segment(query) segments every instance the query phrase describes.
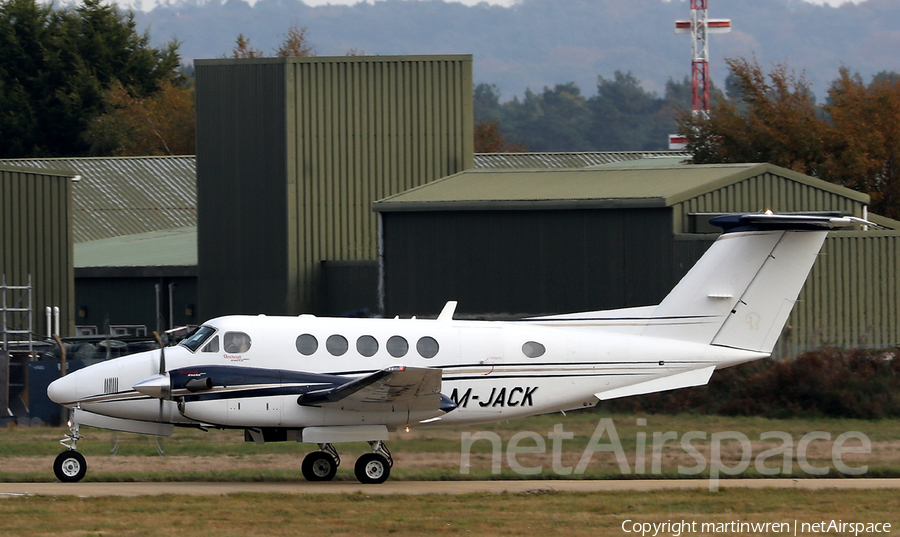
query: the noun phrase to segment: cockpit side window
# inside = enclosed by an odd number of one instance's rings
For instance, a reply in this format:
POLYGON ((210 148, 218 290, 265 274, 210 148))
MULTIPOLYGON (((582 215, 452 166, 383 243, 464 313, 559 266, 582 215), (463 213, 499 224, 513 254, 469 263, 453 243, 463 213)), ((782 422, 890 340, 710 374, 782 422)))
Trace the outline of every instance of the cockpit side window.
POLYGON ((220 336, 216 335, 203 347, 202 352, 209 353, 215 353, 219 351, 219 337, 220 336))
POLYGON ((195 352, 216 330, 215 328, 208 326, 202 326, 179 344, 187 348, 192 352, 195 352))
POLYGON ((223 337, 224 343, 224 351, 227 353, 243 353, 249 351, 251 344, 251 339, 246 333, 240 332, 226 332, 223 337))

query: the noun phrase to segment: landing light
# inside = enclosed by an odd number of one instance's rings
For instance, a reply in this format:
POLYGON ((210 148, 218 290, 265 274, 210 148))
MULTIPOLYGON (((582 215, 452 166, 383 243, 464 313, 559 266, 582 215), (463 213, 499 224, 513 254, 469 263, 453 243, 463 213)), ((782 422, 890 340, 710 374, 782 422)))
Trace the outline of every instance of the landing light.
POLYGON ((410 432, 410 428, 408 426, 405 428, 405 432, 408 433, 410 432))

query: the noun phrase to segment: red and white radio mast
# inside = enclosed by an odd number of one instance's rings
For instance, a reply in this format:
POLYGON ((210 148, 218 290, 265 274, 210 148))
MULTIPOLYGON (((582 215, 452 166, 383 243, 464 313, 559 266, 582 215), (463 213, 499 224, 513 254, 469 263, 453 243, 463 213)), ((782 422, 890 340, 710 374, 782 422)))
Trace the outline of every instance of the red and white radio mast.
MULTIPOLYGON (((715 33, 726 33, 731 31, 731 19, 709 19, 707 13, 708 0, 691 0, 691 20, 676 20, 675 27, 675 33, 687 33, 691 34, 692 56, 692 110, 694 115, 709 118, 709 63, 708 34, 715 33)), ((669 148, 675 150, 684 148, 688 140, 683 135, 669 135, 669 148)))

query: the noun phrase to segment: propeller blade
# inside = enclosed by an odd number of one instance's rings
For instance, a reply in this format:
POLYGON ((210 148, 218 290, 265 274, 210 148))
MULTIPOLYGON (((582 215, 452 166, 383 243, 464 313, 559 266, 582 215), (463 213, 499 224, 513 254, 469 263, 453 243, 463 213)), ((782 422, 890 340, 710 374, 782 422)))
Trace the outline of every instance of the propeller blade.
POLYGON ((154 331, 153 334, 154 338, 160 347, 160 351, 159 374, 161 375, 166 373, 165 350, 165 345, 163 340, 158 332, 154 331))
MULTIPOLYGON (((154 338, 159 345, 160 349, 159 374, 161 376, 165 375, 165 382, 168 382, 168 375, 166 375, 165 346, 163 339, 158 332, 154 331, 153 334, 154 338)), ((168 394, 160 395, 159 404, 159 412, 158 421, 163 423, 164 405, 164 399, 168 394)), ((168 389, 168 384, 165 388, 168 389)))

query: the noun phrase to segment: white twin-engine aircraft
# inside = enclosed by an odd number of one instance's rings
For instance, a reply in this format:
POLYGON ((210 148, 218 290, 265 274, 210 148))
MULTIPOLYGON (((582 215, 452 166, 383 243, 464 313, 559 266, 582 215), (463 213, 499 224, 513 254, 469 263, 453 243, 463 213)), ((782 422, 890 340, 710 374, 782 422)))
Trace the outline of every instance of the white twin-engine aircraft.
POLYGON ((372 450, 358 458, 354 473, 361 483, 382 483, 388 478, 393 461, 384 441, 398 428, 482 423, 593 406, 601 400, 707 384, 714 370, 769 356, 829 230, 864 222, 852 217, 765 214, 727 215, 710 220, 725 231, 660 305, 504 321, 454 321, 455 302, 448 302, 436 320, 242 316, 228 316, 209 320, 177 346, 126 356, 91 366, 58 379, 47 388, 51 400, 73 409, 70 432, 62 442, 68 449, 55 460, 54 471, 61 482, 82 480, 87 468, 84 457, 75 450, 81 425, 152 435, 171 435, 174 426, 240 429, 255 442, 294 440, 319 445, 302 463, 303 476, 310 481, 331 481, 340 463, 335 443, 368 441, 372 450))

